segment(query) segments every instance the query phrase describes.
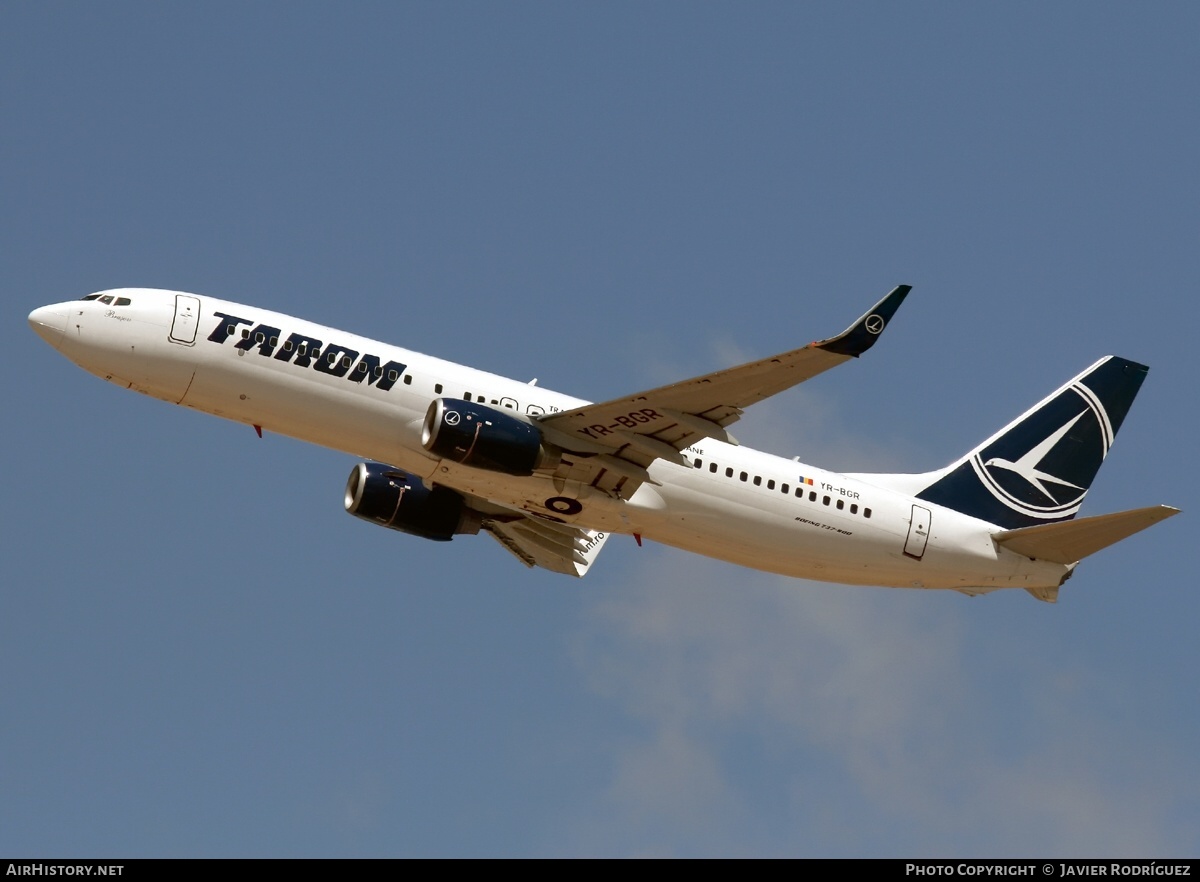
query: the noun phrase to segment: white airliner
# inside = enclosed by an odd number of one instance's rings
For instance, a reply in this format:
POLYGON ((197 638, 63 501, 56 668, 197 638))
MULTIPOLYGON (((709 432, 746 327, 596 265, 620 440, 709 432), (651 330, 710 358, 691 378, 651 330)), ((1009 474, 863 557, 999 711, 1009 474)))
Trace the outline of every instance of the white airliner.
POLYGON ((612 533, 630 534, 756 569, 808 579, 867 585, 953 589, 971 595, 1014 586, 1051 602, 1080 559, 1178 512, 1164 505, 1074 520, 1148 369, 1112 355, 1100 360, 973 450, 941 470, 923 474, 840 474, 739 446, 727 430, 749 406, 861 354, 873 345, 911 289, 899 285, 842 334, 772 357, 598 404, 262 309, 174 291, 134 288, 115 289, 34 310, 28 322, 48 343, 83 368, 113 383, 174 403, 363 457, 346 483, 345 508, 364 520, 436 541, 485 530, 524 564, 582 577, 612 533))

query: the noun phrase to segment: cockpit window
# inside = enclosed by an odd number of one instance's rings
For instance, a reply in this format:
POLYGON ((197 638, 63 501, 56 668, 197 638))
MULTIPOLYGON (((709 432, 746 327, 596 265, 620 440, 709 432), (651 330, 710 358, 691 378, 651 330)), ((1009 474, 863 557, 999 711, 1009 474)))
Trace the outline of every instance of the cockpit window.
POLYGON ((119 306, 125 306, 131 304, 130 298, 124 297, 117 297, 114 305, 119 306))
POLYGON ((107 295, 99 298, 100 303, 111 304, 113 300, 113 295, 107 295))
POLYGON ((96 299, 102 296, 98 293, 94 294, 90 294, 80 299, 83 301, 91 301, 96 299))

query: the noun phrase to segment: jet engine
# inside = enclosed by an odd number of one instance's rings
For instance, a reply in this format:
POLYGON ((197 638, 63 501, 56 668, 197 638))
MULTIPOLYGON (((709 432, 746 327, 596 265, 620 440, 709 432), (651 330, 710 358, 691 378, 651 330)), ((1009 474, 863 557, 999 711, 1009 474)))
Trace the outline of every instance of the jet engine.
POLYGON ((351 514, 364 520, 396 530, 436 541, 449 541, 455 534, 476 534, 480 530, 481 514, 468 507, 463 496, 446 487, 426 487, 418 477, 379 463, 367 462, 356 465, 348 480, 345 493, 345 508, 351 514))
POLYGON ((432 453, 461 464, 518 476, 529 476, 535 469, 555 466, 558 460, 558 452, 544 444, 541 432, 536 426, 510 413, 473 402, 458 399, 443 398, 432 401, 425 417, 421 438, 423 446, 432 453))

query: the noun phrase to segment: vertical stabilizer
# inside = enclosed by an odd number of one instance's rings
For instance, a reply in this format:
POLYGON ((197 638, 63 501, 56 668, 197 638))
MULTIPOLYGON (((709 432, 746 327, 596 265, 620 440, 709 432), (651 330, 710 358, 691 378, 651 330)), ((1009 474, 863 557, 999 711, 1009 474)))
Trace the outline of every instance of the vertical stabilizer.
POLYGON ((1146 375, 1148 367, 1113 355, 1103 358, 938 475, 937 479, 916 494, 920 498, 1010 529, 1069 520, 1076 515, 1146 375))

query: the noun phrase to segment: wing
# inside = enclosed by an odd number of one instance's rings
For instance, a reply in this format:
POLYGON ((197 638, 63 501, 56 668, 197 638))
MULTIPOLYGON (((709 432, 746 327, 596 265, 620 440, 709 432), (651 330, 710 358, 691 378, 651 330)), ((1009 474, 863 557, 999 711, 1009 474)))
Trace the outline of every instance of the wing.
POLYGON ((579 577, 584 576, 609 537, 607 533, 587 530, 550 520, 520 514, 514 511, 509 515, 495 515, 484 518, 481 528, 491 534, 500 544, 528 567, 539 566, 554 572, 579 577))
POLYGON ((682 450, 702 439, 711 438, 736 444, 725 428, 739 419, 746 407, 789 388, 869 350, 912 288, 901 284, 840 335, 774 356, 629 396, 536 418, 546 440, 564 450, 563 462, 555 472, 555 480, 593 486, 613 496, 628 499, 642 482, 656 483, 646 470, 657 458, 691 467, 682 450))

